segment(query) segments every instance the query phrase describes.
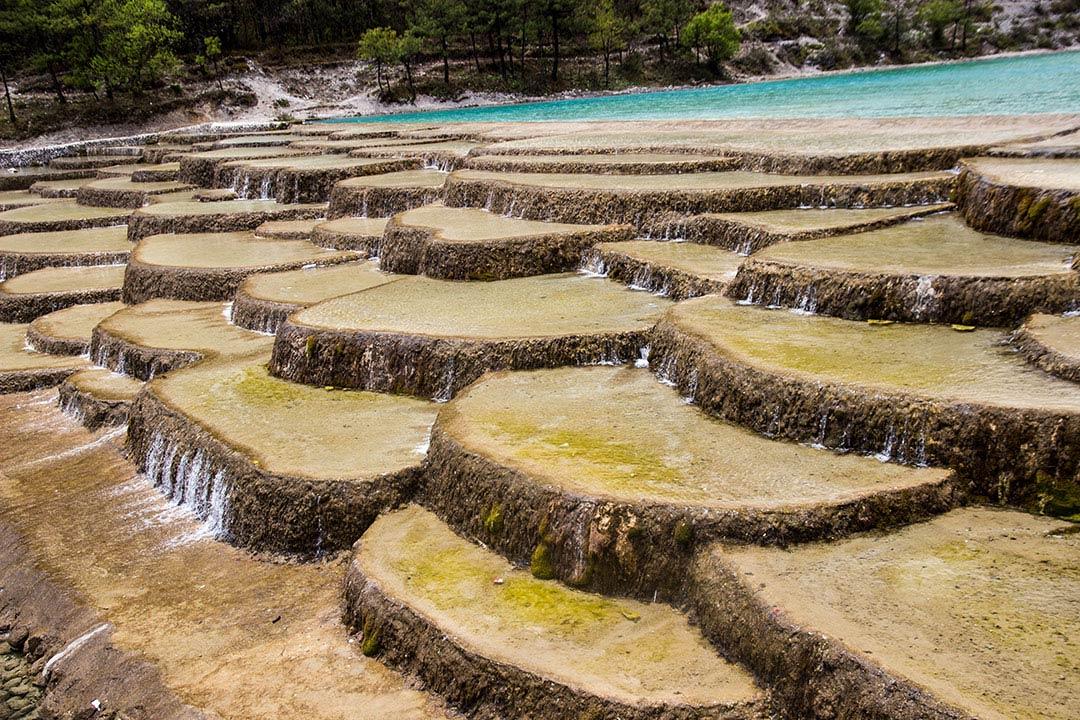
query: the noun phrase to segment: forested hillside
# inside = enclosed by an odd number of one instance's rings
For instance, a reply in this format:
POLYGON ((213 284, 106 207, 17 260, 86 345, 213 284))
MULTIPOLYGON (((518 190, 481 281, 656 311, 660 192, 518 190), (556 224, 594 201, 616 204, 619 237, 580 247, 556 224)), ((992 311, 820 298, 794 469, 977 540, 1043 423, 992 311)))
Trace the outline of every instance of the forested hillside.
POLYGON ((356 92, 370 91, 385 102, 411 102, 421 95, 452 100, 467 91, 535 95, 564 91, 723 81, 781 72, 922 61, 1006 51, 1072 46, 1080 36, 1080 0, 777 0, 709 4, 702 0, 366 0, 4 0, 0 14, 0 67, 5 93, 2 137, 20 137, 73 123, 131 121, 186 107, 241 106, 258 102, 257 90, 235 78, 253 65, 273 69, 331 66, 347 67, 356 92))

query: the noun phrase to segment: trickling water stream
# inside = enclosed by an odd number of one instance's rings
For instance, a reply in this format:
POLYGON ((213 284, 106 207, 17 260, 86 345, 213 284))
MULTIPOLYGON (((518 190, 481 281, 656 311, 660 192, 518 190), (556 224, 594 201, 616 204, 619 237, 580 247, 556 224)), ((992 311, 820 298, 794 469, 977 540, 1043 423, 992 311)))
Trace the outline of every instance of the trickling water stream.
POLYGON ((31 558, 49 569, 64 586, 73 587, 113 629, 112 642, 122 649, 135 651, 155 663, 167 687, 184 702, 229 720, 249 720, 282 716, 324 719, 387 717, 428 718, 444 716, 439 704, 427 695, 408 688, 401 677, 355 651, 338 620, 338 596, 343 568, 339 561, 304 564, 264 562, 210 538, 188 507, 200 508, 213 518, 216 499, 211 488, 222 486, 204 460, 161 442, 155 447, 159 480, 169 482, 179 505, 171 503, 123 456, 122 433, 90 433, 59 411, 54 391, 0 397, 0 521, 25 536, 31 558))

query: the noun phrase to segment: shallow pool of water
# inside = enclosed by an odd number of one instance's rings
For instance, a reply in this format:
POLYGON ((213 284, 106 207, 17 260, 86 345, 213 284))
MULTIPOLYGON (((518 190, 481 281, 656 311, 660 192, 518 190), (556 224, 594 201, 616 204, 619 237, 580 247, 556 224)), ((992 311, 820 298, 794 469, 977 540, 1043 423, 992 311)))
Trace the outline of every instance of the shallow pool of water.
POLYGON ((619 120, 689 118, 790 117, 881 117, 1080 112, 1080 51, 1063 52, 833 74, 775 81, 540 102, 337 119, 358 122, 380 120, 437 122, 619 120))

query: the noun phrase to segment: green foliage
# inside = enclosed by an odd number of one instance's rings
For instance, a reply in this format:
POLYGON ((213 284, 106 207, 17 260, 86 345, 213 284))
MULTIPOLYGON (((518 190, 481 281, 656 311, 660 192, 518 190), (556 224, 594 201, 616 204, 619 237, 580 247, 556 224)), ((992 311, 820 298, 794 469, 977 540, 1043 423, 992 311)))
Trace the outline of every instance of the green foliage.
POLYGON ((400 35, 393 29, 383 27, 370 29, 361 38, 358 48, 358 57, 376 63, 378 85, 381 93, 388 93, 390 89, 388 81, 384 87, 384 66, 401 62, 405 71, 411 98, 415 99, 415 90, 412 71, 412 64, 422 48, 421 38, 411 31, 400 35))
POLYGON ((222 48, 220 39, 215 36, 208 36, 203 40, 204 52, 196 57, 196 63, 212 74, 216 80, 220 91, 224 89, 222 83, 219 65, 222 54, 222 48))
POLYGON ((627 23, 616 11, 613 0, 598 0, 593 8, 588 20, 589 33, 588 38, 591 47, 604 53, 605 86, 610 86, 610 57, 612 52, 624 43, 628 27, 627 23))
POLYGON ((396 31, 386 27, 379 27, 368 30, 361 38, 358 47, 358 58, 375 63, 377 72, 377 81, 381 92, 389 91, 389 85, 384 90, 384 67, 395 63, 399 60, 400 39, 396 31))
POLYGON ((424 0, 419 5, 417 17, 412 26, 412 31, 417 35, 437 43, 442 60, 444 84, 450 85, 450 72, 449 65, 451 44, 464 30, 468 15, 468 8, 462 0, 424 0))
POLYGON ((364 656, 371 657, 378 655, 381 648, 379 629, 374 617, 370 616, 364 621, 362 632, 361 651, 364 656))
POLYGON ((945 33, 947 28, 957 22, 961 18, 962 7, 957 0, 929 0, 921 8, 919 12, 919 18, 926 26, 930 34, 931 45, 936 48, 942 48, 946 46, 946 40, 945 33))
POLYGON ((683 36, 683 44, 705 54, 710 68, 717 70, 720 63, 731 59, 738 52, 740 45, 740 32, 735 25, 731 11, 722 3, 716 3, 694 17, 687 23, 683 36))
POLYGON ((530 571, 533 576, 543 580, 555 578, 555 571, 551 547, 545 541, 541 541, 535 548, 530 559, 530 571))
POLYGON ((164 0, 53 0, 41 8, 37 31, 43 42, 43 50, 34 61, 37 65, 51 68, 61 61, 69 68, 67 82, 78 88, 96 91, 103 88, 110 98, 118 90, 140 92, 150 85, 158 83, 180 63, 173 51, 182 38, 174 16, 169 12, 164 0))
POLYGON ((486 531, 491 535, 500 535, 503 529, 504 521, 502 508, 499 504, 492 505, 483 521, 483 525, 486 531))

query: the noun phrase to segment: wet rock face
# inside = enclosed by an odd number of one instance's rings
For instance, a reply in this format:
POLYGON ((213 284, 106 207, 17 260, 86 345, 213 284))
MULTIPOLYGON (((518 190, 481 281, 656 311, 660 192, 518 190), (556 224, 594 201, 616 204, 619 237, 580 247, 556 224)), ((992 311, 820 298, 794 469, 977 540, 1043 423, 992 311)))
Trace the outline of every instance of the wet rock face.
POLYGON ((1033 312, 1063 312, 1074 309, 1080 302, 1080 273, 1074 272, 1024 278, 899 274, 837 270, 811 267, 750 257, 725 292, 728 296, 743 302, 791 308, 853 320, 877 319, 906 322, 948 323, 994 327, 1012 325, 1033 312))
POLYGON ((580 223, 628 223, 640 228, 650 226, 667 214, 676 213, 690 215, 714 212, 758 211, 805 206, 856 207, 936 203, 947 199, 955 183, 955 176, 933 175, 919 179, 899 177, 894 180, 875 179, 864 184, 835 182, 736 187, 693 190, 605 190, 582 187, 535 186, 515 183, 511 173, 500 179, 459 173, 452 173, 447 181, 445 201, 448 206, 482 207, 493 212, 533 219, 580 223))
MULTIPOLYGON (((1007 174, 998 175, 991 169, 983 169, 988 162, 984 160, 963 163, 957 186, 956 201, 967 223, 976 229, 1017 237, 1072 244, 1080 235, 1080 190, 1040 187, 1038 177, 1028 183, 1020 172, 1016 178, 1007 174)), ((1080 166, 1080 159, 1057 161, 1080 166)), ((1031 160, 1016 160, 1015 163, 1029 163, 1031 160)))
POLYGON ((327 212, 324 205, 280 205, 272 201, 247 201, 230 199, 218 202, 165 204, 134 212, 128 220, 128 239, 133 242, 157 234, 233 232, 253 230, 270 220, 285 220, 316 219, 321 217, 327 212))
POLYGON ((448 399, 487 372, 510 369, 519 370, 604 363, 630 363, 637 359, 648 335, 647 330, 538 338, 495 340, 445 338, 384 332, 347 332, 304 327, 289 319, 278 330, 269 368, 275 376, 306 384, 364 389, 379 392, 400 393, 439 400, 448 399))
POLYGON ((43 693, 39 683, 39 677, 26 657, 8 641, 12 640, 9 634, 0 633, 0 720, 35 720, 39 719, 38 708, 43 693))
POLYGON ((305 167, 302 160, 295 166, 280 164, 262 166, 257 162, 251 164, 233 163, 217 167, 214 172, 213 187, 233 189, 238 197, 250 199, 274 199, 281 204, 327 202, 337 182, 361 175, 373 175, 421 168, 420 161, 400 159, 388 159, 381 162, 366 162, 358 160, 353 164, 338 162, 330 162, 327 167, 305 167))
MULTIPOLYGON (((767 434, 844 450, 853 450, 904 463, 954 468, 971 489, 997 501, 1037 508, 1050 498, 1071 495, 1080 481, 1080 414, 1065 400, 1056 408, 959 397, 927 394, 888 385, 849 383, 775 368, 743 357, 688 328, 669 311, 651 336, 651 362, 661 378, 673 383, 708 412, 767 434)), ((1069 391, 1063 384, 1059 389, 1063 395, 1069 391)), ((1017 369, 1018 383, 1024 371, 1017 369)))
POLYGON ((808 545, 786 551, 718 546, 700 555, 694 568, 691 605, 704 632, 748 664, 779 693, 796 717, 939 719, 986 717, 1071 719, 1077 700, 1077 665, 1070 660, 1076 622, 1077 536, 1065 522, 995 508, 966 508, 881 536, 864 536, 828 544, 808 545))
POLYGON ((643 229, 649 238, 667 240, 674 239, 723 247, 744 255, 751 255, 769 246, 782 242, 808 240, 887 227, 907 220, 948 210, 953 207, 951 203, 938 203, 929 205, 891 209, 883 208, 841 209, 825 210, 816 208, 744 214, 736 213, 708 213, 686 217, 675 213, 657 218, 643 229))
POLYGON ((291 316, 279 329, 269 367, 275 376, 307 384, 347 387, 447 400, 486 371, 632 362, 640 356, 641 344, 667 301, 626 290, 611 282, 579 275, 547 275, 482 283, 462 283, 410 277, 311 306, 291 316))
POLYGON ((380 265, 385 271, 456 280, 497 280, 570 271, 578 268, 583 252, 598 243, 633 239, 634 231, 628 226, 570 226, 553 224, 546 228, 473 210, 430 208, 448 218, 445 225, 430 227, 414 224, 410 213, 399 214, 389 222, 379 247, 380 265), (499 231, 474 239, 465 239, 472 230, 470 224, 503 225, 502 237, 494 237, 499 231))
POLYGON ((349 187, 343 184, 337 184, 331 192, 327 217, 333 219, 348 217, 388 217, 412 208, 430 204, 441 199, 443 194, 442 188, 422 187, 349 187))
POLYGON ((416 674, 471 717, 530 717, 532 708, 543 707, 543 716, 613 720, 724 718, 732 720, 761 720, 769 715, 768 699, 741 670, 718 657, 670 607, 597 596, 571 589, 509 565, 504 559, 452 533, 437 517, 412 505, 376 522, 358 543, 345 585, 345 620, 354 632, 362 632, 361 651, 416 674), (387 530, 390 521, 402 527, 387 530))

